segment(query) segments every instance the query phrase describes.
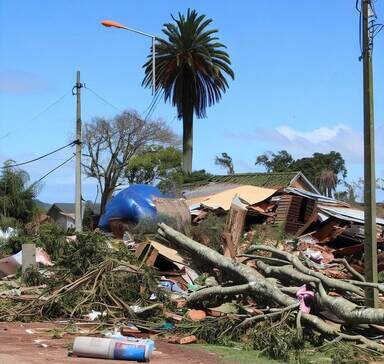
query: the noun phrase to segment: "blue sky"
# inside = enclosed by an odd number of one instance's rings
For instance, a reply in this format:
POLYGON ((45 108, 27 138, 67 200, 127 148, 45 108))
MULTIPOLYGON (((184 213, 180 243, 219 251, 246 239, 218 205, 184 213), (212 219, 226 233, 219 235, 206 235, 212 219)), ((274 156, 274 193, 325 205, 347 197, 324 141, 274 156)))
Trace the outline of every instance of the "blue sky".
MULTIPOLYGON (((162 23, 170 21, 170 15, 191 7, 214 19, 213 26, 219 29, 221 41, 227 45, 236 76, 220 103, 209 109, 207 118, 195 121, 194 169, 205 169, 213 173, 226 173, 213 164, 215 155, 225 151, 233 157, 237 173, 261 170, 253 164, 256 156, 268 150, 274 151, 286 149, 295 157, 307 156, 315 152, 340 151, 346 160, 350 180, 356 180, 363 175, 362 155, 362 65, 359 61, 358 18, 354 0, 280 1, 245 0, 238 2, 227 0, 194 1, 184 0, 141 1, 61 0, 0 0, 0 163, 8 158, 20 161, 32 158, 68 143, 73 138, 75 123, 75 99, 71 94, 77 68, 81 70, 83 82, 118 108, 144 111, 152 100, 150 89, 141 88, 143 73, 141 67, 149 51, 150 40, 129 32, 101 27, 99 23, 101 19, 113 19, 134 28, 161 36, 162 23), (38 114, 62 95, 62 100, 44 113, 38 114)), ((377 134, 377 175, 384 178, 384 148, 381 141, 384 129, 384 32, 375 39, 374 63, 375 71, 375 114, 377 134)), ((74 163, 70 163, 45 179, 39 198, 46 201, 70 201, 74 199, 74 163)), ((89 91, 83 90, 83 121, 87 122, 96 116, 114 116, 118 111, 99 100, 89 91)), ((25 168, 33 179, 37 179, 70 156, 71 151, 67 150, 25 168)), ((161 101, 152 116, 166 120, 177 133, 181 133, 181 125, 172 106, 161 101)), ((84 198, 94 200, 96 190, 91 180, 84 180, 84 198)), ((379 20, 384 21, 384 1, 377 1, 379 20)))

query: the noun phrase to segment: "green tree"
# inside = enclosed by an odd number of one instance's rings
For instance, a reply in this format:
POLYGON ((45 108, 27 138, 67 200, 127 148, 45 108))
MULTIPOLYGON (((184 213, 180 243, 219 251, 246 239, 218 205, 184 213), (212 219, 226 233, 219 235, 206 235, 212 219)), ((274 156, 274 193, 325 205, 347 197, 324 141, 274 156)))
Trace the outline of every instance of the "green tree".
POLYGON ((233 174, 235 173, 234 169, 233 162, 232 158, 225 152, 223 152, 222 154, 221 152, 221 157, 217 156, 215 158, 215 164, 227 169, 227 174, 233 174))
POLYGON ((148 148, 130 160, 125 170, 125 176, 130 184, 139 183, 148 184, 152 184, 157 181, 158 182, 167 178, 173 173, 180 170, 181 162, 181 151, 173 147, 151 146, 153 147, 148 148))
POLYGON ((345 161, 339 152, 331 151, 328 153, 315 153, 310 157, 306 157, 295 160, 285 149, 277 153, 267 152, 257 157, 255 164, 264 166, 267 172, 279 172, 300 171, 319 189, 324 193, 331 195, 330 191, 334 191, 337 185, 345 179, 347 175, 347 170, 345 166, 345 161))
POLYGON ((162 192, 175 195, 181 192, 182 188, 189 185, 195 185, 199 183, 199 182, 204 183, 208 181, 213 176, 204 170, 193 171, 192 173, 185 173, 181 168, 178 170, 173 172, 166 178, 160 181, 157 186, 162 192))
POLYGON ((5 162, 3 168, 1 169, 0 182, 0 215, 7 217, 13 218, 23 223, 26 223, 32 220, 34 216, 38 213, 38 208, 34 200, 37 196, 38 188, 36 184, 29 184, 30 178, 26 171, 12 167, 13 161, 10 160, 5 162))
POLYGON ((257 156, 255 164, 264 166, 267 172, 271 173, 272 172, 284 172, 292 170, 292 165, 294 161, 293 157, 286 150, 282 150, 276 153, 270 152, 265 152, 264 154, 257 156))
POLYGON ((319 188, 319 177, 323 171, 330 170, 334 172, 337 177, 337 184, 338 184, 347 177, 347 170, 345 166, 345 161, 342 157, 340 153, 335 151, 331 151, 328 153, 314 153, 311 157, 307 157, 299 159, 294 162, 292 166, 293 170, 302 171, 307 178, 319 188))
MULTIPOLYGON (((178 117, 183 120, 183 160, 182 167, 185 173, 192 173, 193 135, 193 118, 194 114, 199 118, 206 118, 206 108, 221 100, 222 94, 228 89, 227 75, 233 79, 234 73, 230 66, 231 62, 223 44, 218 41, 217 30, 208 28, 212 21, 204 15, 200 15, 194 10, 188 10, 186 15, 178 14, 178 18, 172 17, 175 23, 165 23, 162 31, 168 39, 156 38, 156 92, 164 91, 165 102, 170 101, 177 110, 178 117)), ((143 85, 150 88, 152 84, 152 55, 148 55, 148 61, 144 64, 145 74, 143 85)))

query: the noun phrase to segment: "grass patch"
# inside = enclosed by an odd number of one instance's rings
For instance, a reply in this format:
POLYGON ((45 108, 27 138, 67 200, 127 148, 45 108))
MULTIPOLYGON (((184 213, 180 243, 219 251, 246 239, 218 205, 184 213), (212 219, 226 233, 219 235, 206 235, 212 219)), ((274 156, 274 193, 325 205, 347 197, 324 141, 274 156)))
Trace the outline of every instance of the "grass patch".
POLYGON ((260 351, 254 350, 247 350, 239 348, 208 344, 195 344, 187 347, 198 350, 204 350, 216 354, 224 364, 284 364, 288 363, 299 364, 337 364, 341 363, 345 364, 350 362, 346 361, 340 362, 339 361, 335 361, 330 357, 321 353, 312 351, 308 351, 299 358, 287 360, 278 360, 269 358, 260 351))
POLYGON ((245 350, 237 348, 231 347, 213 345, 205 344, 197 344, 192 346, 188 346, 188 348, 192 348, 200 350, 204 350, 216 354, 225 364, 280 364, 285 362, 279 361, 267 358, 260 352, 253 350, 245 350))

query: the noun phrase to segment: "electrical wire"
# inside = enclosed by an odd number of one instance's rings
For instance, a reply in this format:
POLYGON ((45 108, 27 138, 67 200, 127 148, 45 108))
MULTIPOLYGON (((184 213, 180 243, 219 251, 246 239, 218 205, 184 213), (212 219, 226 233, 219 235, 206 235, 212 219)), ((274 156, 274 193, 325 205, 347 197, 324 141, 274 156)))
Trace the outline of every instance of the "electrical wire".
POLYGON ((164 90, 163 90, 160 92, 156 93, 156 94, 153 99, 151 103, 148 111, 144 119, 144 121, 146 121, 150 118, 157 107, 164 92, 164 90))
POLYGON ((113 104, 103 97, 101 96, 92 89, 85 85, 84 84, 84 88, 88 90, 92 93, 100 100, 109 106, 120 112, 123 112, 123 110, 122 110, 113 104))
POLYGON ((34 184, 36 184, 40 182, 49 175, 67 163, 72 160, 75 156, 75 154, 72 155, 72 156, 57 166, 41 177, 41 178, 34 182, 34 184))
POLYGON ((70 91, 67 92, 55 101, 53 102, 37 114, 29 120, 27 122, 29 123, 35 120, 41 116, 43 114, 49 110, 54 106, 58 104, 60 102, 67 96, 72 92, 70 91))
POLYGON ((38 157, 31 160, 25 161, 20 163, 16 163, 11 165, 2 166, 3 169, 16 167, 32 163, 39 160, 44 158, 55 153, 68 147, 71 146, 75 145, 77 142, 78 141, 72 141, 72 142, 66 145, 56 149, 50 152, 38 157))
MULTIPOLYGON (((153 113, 157 106, 159 102, 160 97, 163 91, 155 94, 147 108, 141 113, 144 114, 146 113, 144 120, 147 121, 153 113)), ((94 90, 85 85, 84 84, 84 88, 88 90, 92 93, 100 100, 107 105, 111 107, 120 112, 123 112, 123 110, 119 108, 105 98, 103 97, 94 90)))

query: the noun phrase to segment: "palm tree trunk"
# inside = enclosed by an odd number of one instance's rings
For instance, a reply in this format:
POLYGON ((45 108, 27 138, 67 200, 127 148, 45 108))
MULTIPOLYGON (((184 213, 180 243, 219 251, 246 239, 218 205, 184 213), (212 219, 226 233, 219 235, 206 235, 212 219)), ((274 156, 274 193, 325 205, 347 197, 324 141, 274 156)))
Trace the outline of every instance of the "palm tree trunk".
POLYGON ((184 108, 183 115, 183 157, 182 168, 184 173, 188 174, 192 174, 192 167, 193 145, 193 105, 188 105, 184 108))

